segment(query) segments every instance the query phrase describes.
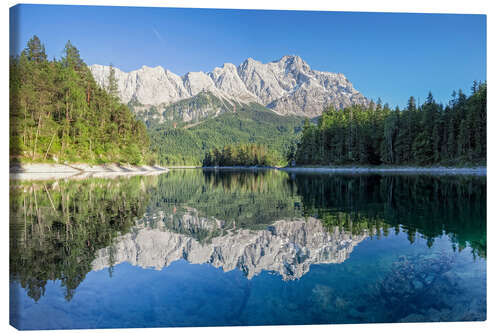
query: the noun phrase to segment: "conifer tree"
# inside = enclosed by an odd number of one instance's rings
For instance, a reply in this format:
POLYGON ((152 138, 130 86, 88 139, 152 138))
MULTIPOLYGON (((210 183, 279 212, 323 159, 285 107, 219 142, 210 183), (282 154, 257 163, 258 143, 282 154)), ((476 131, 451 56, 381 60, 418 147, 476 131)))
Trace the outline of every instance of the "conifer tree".
POLYGON ((38 36, 34 35, 28 42, 26 47, 23 52, 26 57, 27 57, 28 61, 33 61, 39 63, 43 62, 47 60, 47 56, 45 51, 45 47, 41 42, 38 36))
POLYGON ((64 66, 67 67, 71 68, 78 72, 84 70, 86 66, 80 56, 79 50, 68 40, 65 46, 64 51, 64 55, 61 61, 64 66))
POLYGON ((112 64, 111 63, 109 67, 108 84, 108 91, 112 96, 117 97, 118 95, 118 82, 116 78, 116 75, 115 70, 112 64))

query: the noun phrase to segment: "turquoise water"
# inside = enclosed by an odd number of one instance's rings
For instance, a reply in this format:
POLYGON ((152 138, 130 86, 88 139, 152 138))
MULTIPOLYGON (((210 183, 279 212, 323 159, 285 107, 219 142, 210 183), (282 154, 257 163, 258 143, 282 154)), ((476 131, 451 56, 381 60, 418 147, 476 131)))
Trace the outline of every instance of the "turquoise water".
POLYGON ((486 320, 486 177, 373 175, 367 176, 290 174, 277 171, 255 172, 204 172, 200 170, 173 171, 166 175, 109 180, 11 183, 11 324, 21 329, 98 328, 253 325, 486 320))

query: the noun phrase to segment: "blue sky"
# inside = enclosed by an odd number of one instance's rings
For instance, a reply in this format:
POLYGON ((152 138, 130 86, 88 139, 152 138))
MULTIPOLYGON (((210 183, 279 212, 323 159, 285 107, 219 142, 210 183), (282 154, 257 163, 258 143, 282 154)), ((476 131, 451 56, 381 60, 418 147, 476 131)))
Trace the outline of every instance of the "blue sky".
POLYGON ((486 15, 474 15, 375 13, 288 11, 224 10, 167 8, 113 7, 37 5, 23 5, 16 7, 17 19, 10 27, 17 32, 18 47, 14 51, 18 54, 32 35, 37 34, 45 45, 49 57, 60 57, 67 39, 79 48, 82 57, 87 64, 111 64, 125 71, 137 69, 143 65, 154 66, 160 65, 180 75, 190 71, 209 71, 225 62, 239 64, 249 57, 265 62, 279 59, 284 55, 293 54, 301 56, 313 69, 344 73, 357 89, 366 96, 375 100, 379 97, 392 106, 405 106, 410 94, 424 101, 430 89, 438 102, 447 103, 453 90, 463 89, 468 95, 473 80, 486 80, 486 15))

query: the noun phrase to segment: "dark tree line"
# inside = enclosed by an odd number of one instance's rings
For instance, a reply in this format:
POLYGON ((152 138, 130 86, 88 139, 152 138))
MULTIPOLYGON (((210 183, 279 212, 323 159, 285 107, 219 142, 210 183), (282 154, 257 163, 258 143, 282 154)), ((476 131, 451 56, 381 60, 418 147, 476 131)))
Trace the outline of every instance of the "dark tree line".
POLYGON ((474 82, 471 95, 467 97, 461 90, 452 94, 452 98, 447 106, 437 104, 430 92, 423 106, 417 106, 414 97, 410 97, 407 107, 402 111, 397 107, 392 111, 387 104, 383 106, 380 101, 367 107, 353 106, 340 110, 330 107, 325 110, 316 125, 306 121, 302 136, 297 146, 289 152, 288 158, 290 162, 294 160, 300 165, 326 164, 343 165, 349 164, 370 165, 443 165, 486 164, 486 83, 479 83, 474 82))
POLYGON ((44 47, 37 35, 29 40, 26 48, 18 55, 10 58, 10 152, 11 160, 26 161, 79 161, 100 163, 111 162, 121 162, 137 164, 150 163, 152 156, 149 150, 149 141, 144 124, 136 119, 128 107, 119 102, 114 71, 110 70, 109 81, 111 89, 102 89, 96 83, 88 67, 80 57, 79 50, 68 41, 63 52, 63 57, 59 60, 48 60, 44 47))
POLYGON ((277 164, 279 160, 278 153, 268 150, 266 146, 258 144, 236 144, 234 145, 227 145, 221 150, 215 148, 206 153, 205 157, 203 160, 203 166, 273 166, 277 164))

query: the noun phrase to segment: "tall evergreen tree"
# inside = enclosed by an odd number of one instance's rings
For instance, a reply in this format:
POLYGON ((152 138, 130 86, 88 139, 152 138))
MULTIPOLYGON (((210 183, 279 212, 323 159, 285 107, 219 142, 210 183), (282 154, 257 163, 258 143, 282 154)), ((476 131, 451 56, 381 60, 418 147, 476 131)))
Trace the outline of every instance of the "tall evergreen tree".
POLYGON ((68 40, 65 46, 64 51, 64 55, 61 61, 64 66, 67 67, 71 68, 78 72, 84 70, 86 66, 83 60, 81 59, 79 51, 72 43, 68 40))
POLYGON ((108 84, 108 91, 112 96, 117 97, 118 95, 118 82, 116 78, 116 75, 115 70, 112 64, 111 63, 109 67, 108 84))
POLYGON ((27 47, 26 47, 23 52, 29 61, 33 61, 39 63, 43 62, 47 60, 47 56, 45 51, 45 47, 41 42, 39 38, 35 35, 28 41, 27 47))

